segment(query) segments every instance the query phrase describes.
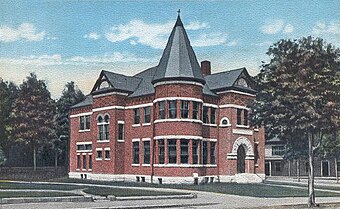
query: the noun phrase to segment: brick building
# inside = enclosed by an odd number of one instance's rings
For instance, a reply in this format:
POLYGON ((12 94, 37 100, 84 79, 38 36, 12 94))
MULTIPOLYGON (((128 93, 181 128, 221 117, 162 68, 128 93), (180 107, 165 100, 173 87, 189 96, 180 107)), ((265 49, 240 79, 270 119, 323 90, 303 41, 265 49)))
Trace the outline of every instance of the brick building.
POLYGON ((106 180, 119 180, 161 183, 190 183, 224 181, 251 182, 260 182, 264 177, 264 130, 250 127, 248 121, 248 109, 246 105, 256 97, 252 79, 244 68, 212 74, 209 61, 204 61, 199 65, 179 15, 158 65, 141 72, 133 76, 127 76, 102 70, 91 92, 84 101, 72 107, 70 118, 70 177, 106 180))

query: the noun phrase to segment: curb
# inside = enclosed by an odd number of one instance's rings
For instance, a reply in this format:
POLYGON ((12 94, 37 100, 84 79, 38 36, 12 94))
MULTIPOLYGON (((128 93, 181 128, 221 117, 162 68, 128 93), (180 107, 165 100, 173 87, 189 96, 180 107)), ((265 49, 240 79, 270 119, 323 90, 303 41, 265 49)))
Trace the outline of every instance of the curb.
POLYGON ((190 204, 168 204, 156 205, 152 205, 134 206, 125 206, 101 207, 95 207, 95 209, 144 209, 149 208, 147 209, 158 208, 175 208, 184 207, 207 206, 211 206, 219 204, 217 203, 192 203, 190 204))
MULTIPOLYGON (((112 195, 110 195, 107 197, 100 197, 100 198, 93 196, 88 195, 82 196, 57 197, 36 197, 16 198, 0 198, 0 205, 3 204, 11 204, 32 203, 54 202, 94 202, 95 200, 104 201, 119 201, 140 200, 153 200, 174 199, 186 199, 197 198, 197 194, 189 194, 187 195, 174 195, 164 196, 166 195, 158 196, 142 196, 120 197, 116 197, 112 195)), ((153 208, 157 208, 158 206, 157 207, 153 207, 153 208)))

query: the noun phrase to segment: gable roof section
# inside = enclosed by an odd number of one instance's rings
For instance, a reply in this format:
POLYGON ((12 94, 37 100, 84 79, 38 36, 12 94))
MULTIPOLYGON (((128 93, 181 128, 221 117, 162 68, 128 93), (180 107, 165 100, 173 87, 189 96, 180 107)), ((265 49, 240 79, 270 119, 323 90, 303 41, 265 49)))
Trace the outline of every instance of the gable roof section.
POLYGON ((96 93, 100 93, 104 91, 112 90, 116 90, 125 92, 129 93, 134 92, 137 87, 141 81, 142 79, 137 77, 133 77, 127 76, 120 74, 107 71, 103 70, 101 73, 92 90, 91 93, 96 92, 96 93), (102 89, 97 90, 98 84, 99 86, 102 80, 104 76, 110 84, 111 86, 110 88, 102 89))
POLYGON ((210 90, 214 92, 218 91, 216 90, 221 90, 231 88, 236 88, 242 90, 254 92, 255 91, 252 86, 253 86, 253 82, 252 79, 245 68, 240 68, 238 69, 221 72, 205 76, 205 79, 210 90), (242 77, 247 80, 250 86, 248 87, 237 86, 236 84, 237 80, 242 77))
POLYGON ((157 69, 157 67, 153 67, 134 75, 134 77, 142 79, 135 91, 130 95, 128 96, 131 97, 135 97, 147 95, 152 94, 155 92, 153 84, 151 82, 157 69))
POLYGON ((93 103, 93 99, 92 95, 87 95, 85 99, 82 101, 70 107, 72 108, 76 108, 92 105, 93 103))
POLYGON ((183 26, 183 24, 179 16, 178 17, 175 26, 174 26, 169 38, 165 49, 164 50, 153 79, 152 83, 169 80, 183 80, 196 81, 205 84, 205 81, 203 76, 195 54, 191 46, 186 32, 183 26))

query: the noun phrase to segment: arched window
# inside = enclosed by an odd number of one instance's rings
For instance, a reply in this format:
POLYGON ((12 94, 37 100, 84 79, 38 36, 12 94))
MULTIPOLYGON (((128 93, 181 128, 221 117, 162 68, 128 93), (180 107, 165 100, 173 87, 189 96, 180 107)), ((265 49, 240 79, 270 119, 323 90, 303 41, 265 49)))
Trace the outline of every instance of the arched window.
POLYGON ((229 119, 227 117, 223 117, 220 121, 220 127, 224 127, 231 126, 229 119))
POLYGON ((110 87, 110 83, 109 85, 108 81, 104 80, 102 82, 101 80, 100 86, 99 84, 98 90, 101 89, 109 88, 110 87))
POLYGON ((98 140, 101 141, 105 140, 109 140, 109 115, 105 115, 104 118, 104 120, 102 116, 98 116, 97 121, 98 121, 97 126, 98 124, 98 140))
POLYGON ((237 81, 237 85, 240 86, 245 87, 249 87, 247 81, 245 79, 241 78, 237 81))

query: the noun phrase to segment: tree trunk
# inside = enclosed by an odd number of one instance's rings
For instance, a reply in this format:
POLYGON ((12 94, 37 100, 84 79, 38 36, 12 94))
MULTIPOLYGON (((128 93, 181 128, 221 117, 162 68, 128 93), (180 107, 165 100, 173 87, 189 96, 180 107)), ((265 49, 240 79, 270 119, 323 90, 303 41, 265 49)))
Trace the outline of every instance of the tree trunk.
POLYGON ((309 170, 308 175, 309 173, 308 180, 308 191, 309 195, 308 200, 308 207, 316 206, 315 199, 314 182, 314 172, 313 155, 313 138, 312 134, 308 133, 309 153, 309 170))
POLYGON ((33 166, 35 172, 36 170, 36 147, 37 146, 33 145, 33 166))
POLYGON ((59 151, 55 150, 55 160, 54 158, 55 164, 55 171, 57 171, 58 163, 58 152, 59 151))
POLYGON ((300 182, 300 170, 299 157, 297 160, 297 181, 300 182))
POLYGON ((334 158, 335 162, 334 160, 335 164, 335 173, 336 179, 336 183, 339 183, 338 172, 337 159, 336 157, 334 158))

